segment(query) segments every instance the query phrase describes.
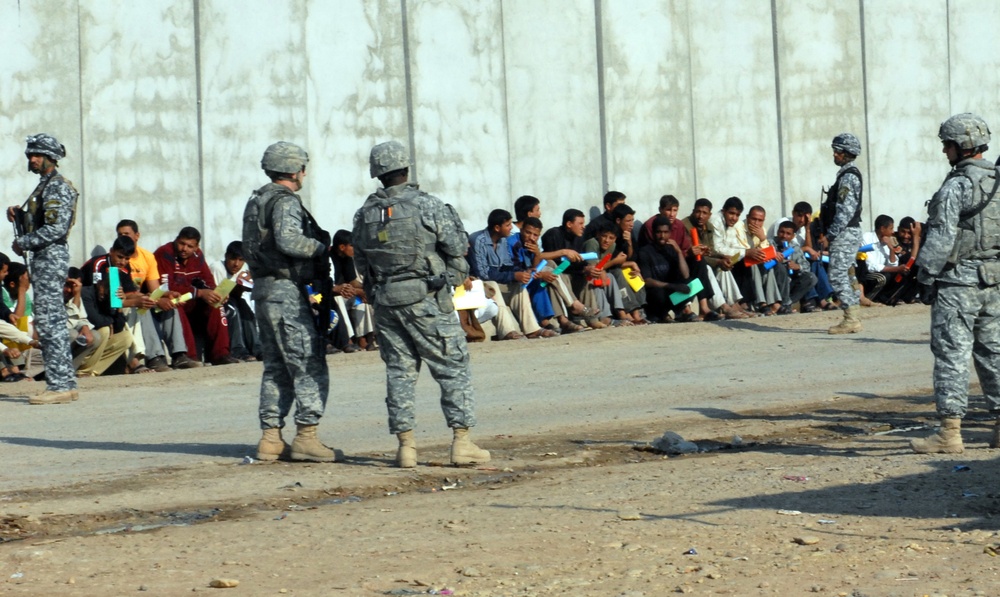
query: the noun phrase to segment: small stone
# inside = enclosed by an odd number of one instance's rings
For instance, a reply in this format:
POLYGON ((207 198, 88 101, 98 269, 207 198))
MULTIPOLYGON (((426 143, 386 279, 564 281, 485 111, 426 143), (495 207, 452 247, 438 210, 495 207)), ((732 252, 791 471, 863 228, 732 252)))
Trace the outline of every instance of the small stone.
POLYGON ((844 552, 848 550, 848 545, 843 543, 839 543, 834 547, 834 551, 840 552, 844 552))
POLYGON ((281 594, 284 594, 288 592, 288 590, 284 588, 282 588, 277 591, 281 594))
POLYGON ((801 536, 793 539, 794 542, 800 545, 814 545, 820 542, 820 538, 813 536, 801 536))
POLYGON ((466 577, 480 577, 482 576, 481 572, 477 569, 473 567, 467 567, 461 570, 461 574, 466 577))
POLYGON ((138 591, 142 592, 144 591, 148 591, 148 587, 145 585, 141 585, 138 587, 138 591))
POLYGON ((642 515, 638 511, 634 510, 623 510, 618 513, 618 518, 625 521, 631 521, 642 520, 642 515))
POLYGON ((75 578, 73 577, 71 577, 68 579, 66 584, 72 585, 76 583, 75 578))
POLYGON ((234 579, 217 578, 212 580, 209 585, 210 587, 215 588, 233 588, 239 586, 239 580, 234 579))

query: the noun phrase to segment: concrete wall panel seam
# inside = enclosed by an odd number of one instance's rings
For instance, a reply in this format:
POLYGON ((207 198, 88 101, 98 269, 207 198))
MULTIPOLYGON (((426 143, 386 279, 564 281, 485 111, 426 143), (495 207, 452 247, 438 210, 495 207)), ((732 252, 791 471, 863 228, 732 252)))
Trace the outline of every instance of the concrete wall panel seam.
POLYGON ((770 6, 772 25, 772 44, 773 50, 775 95, 777 100, 775 104, 776 110, 777 144, 779 168, 780 203, 782 214, 790 214, 786 193, 785 176, 784 143, 784 137, 782 127, 782 97, 780 65, 778 46, 778 27, 775 0, 771 0, 770 6))
POLYGON ((595 28, 597 67, 598 107, 602 182, 602 195, 609 191, 608 163, 607 122, 605 95, 605 71, 603 41, 602 13, 601 0, 594 0, 595 28))
POLYGON ((408 138, 408 149, 410 153, 410 180, 419 180, 416 155, 416 148, 413 99, 413 88, 411 68, 411 60, 409 30, 409 22, 407 8, 407 0, 400 0, 401 8, 401 21, 403 48, 403 61, 405 81, 405 91, 408 138))

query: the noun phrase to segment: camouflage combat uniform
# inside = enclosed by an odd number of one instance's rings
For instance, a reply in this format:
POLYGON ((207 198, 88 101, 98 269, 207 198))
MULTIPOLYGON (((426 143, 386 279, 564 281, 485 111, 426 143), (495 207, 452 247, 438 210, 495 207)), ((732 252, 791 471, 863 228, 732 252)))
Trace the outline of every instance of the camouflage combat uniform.
POLYGON ((465 335, 454 312, 449 289, 465 278, 469 267, 464 255, 468 247, 468 236, 457 214, 451 206, 420 190, 417 184, 408 182, 379 190, 369 196, 354 218, 353 234, 356 266, 364 279, 366 293, 373 298, 375 325, 382 358, 386 365, 389 430, 394 435, 414 429, 415 388, 421 364, 426 361, 432 376, 441 387, 441 407, 450 428, 467 428, 476 425, 469 356, 465 335))
POLYGON ((315 326, 310 305, 302 287, 315 277, 315 262, 327 253, 327 242, 323 240, 324 231, 320 230, 302 204, 298 195, 282 185, 270 183, 253 192, 244 214, 243 239, 246 262, 254 279, 252 295, 255 305, 263 365, 259 412, 261 429, 282 428, 294 401, 296 407, 295 422, 300 425, 316 426, 324 412, 328 396, 329 376, 322 339, 315 326))
POLYGON ((985 399, 991 412, 1000 414, 1000 294, 997 287, 1000 277, 1000 200, 988 197, 996 177, 993 163, 982 159, 965 159, 956 164, 928 205, 927 235, 917 258, 918 280, 923 284, 932 284, 937 291, 931 314, 931 349, 935 359, 933 378, 938 414, 944 418, 962 418, 967 411, 970 353, 973 359, 985 399))
POLYGON ((843 309, 860 304, 860 288, 854 276, 853 269, 858 249, 861 245, 861 234, 860 221, 862 194, 862 183, 860 173, 853 161, 842 166, 838 172, 837 180, 829 193, 836 198, 836 208, 832 223, 825 232, 830 244, 829 280, 843 309))
POLYGON ((33 224, 33 231, 16 238, 15 243, 22 251, 30 252, 29 266, 34 298, 34 321, 43 355, 47 391, 60 392, 75 390, 77 385, 72 359, 66 312, 62 293, 69 265, 69 253, 67 238, 74 222, 78 192, 70 182, 54 169, 42 178, 27 203, 28 218, 33 224))

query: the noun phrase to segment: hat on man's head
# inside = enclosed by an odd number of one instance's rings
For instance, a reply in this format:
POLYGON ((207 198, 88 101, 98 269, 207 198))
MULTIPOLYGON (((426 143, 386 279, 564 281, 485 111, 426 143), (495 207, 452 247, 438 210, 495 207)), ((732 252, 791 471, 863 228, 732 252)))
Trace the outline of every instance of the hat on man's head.
POLYGON ((40 133, 26 138, 26 143, 25 156, 36 155, 43 155, 56 162, 66 156, 66 151, 64 146, 53 136, 44 133, 40 133))

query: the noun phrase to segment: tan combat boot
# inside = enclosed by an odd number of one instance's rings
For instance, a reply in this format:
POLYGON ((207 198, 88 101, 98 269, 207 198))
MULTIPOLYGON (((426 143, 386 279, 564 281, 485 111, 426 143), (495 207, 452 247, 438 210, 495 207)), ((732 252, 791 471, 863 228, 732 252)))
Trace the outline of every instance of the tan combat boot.
POLYGON ((911 447, 914 452, 922 454, 936 453, 959 454, 965 452, 960 433, 961 423, 961 418, 943 418, 940 430, 935 434, 927 438, 911 440, 911 447))
POLYGON ((263 461, 274 461, 280 459, 289 459, 291 447, 282 439, 280 428, 269 428, 263 430, 263 435, 257 446, 257 459, 263 461))
POLYGON ((454 436, 450 456, 452 464, 460 465, 475 464, 482 464, 490 461, 490 452, 480 448, 471 441, 468 428, 454 428, 453 432, 454 436))
POLYGON ((990 442, 988 447, 995 449, 1000 447, 1000 417, 998 417, 994 426, 992 433, 990 442))
POLYGON ((337 455, 335 451, 321 443, 316 435, 317 425, 305 425, 297 424, 297 433, 290 448, 290 459, 298 461, 333 462, 337 461, 337 455))
POLYGON ((399 445, 396 456, 396 465, 400 468, 415 468, 417 465, 417 454, 414 433, 411 429, 410 431, 401 432, 397 434, 399 445))
POLYGON ((857 316, 858 306, 851 306, 844 310, 844 317, 842 321, 828 329, 828 334, 841 334, 856 333, 862 331, 862 325, 860 320, 857 316))
POLYGON ((77 390, 55 391, 51 390, 47 390, 42 393, 29 398, 29 404, 34 405, 59 404, 69 403, 78 399, 79 395, 77 390))

